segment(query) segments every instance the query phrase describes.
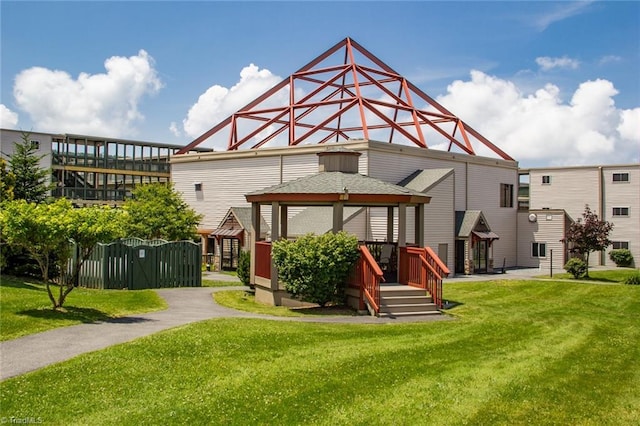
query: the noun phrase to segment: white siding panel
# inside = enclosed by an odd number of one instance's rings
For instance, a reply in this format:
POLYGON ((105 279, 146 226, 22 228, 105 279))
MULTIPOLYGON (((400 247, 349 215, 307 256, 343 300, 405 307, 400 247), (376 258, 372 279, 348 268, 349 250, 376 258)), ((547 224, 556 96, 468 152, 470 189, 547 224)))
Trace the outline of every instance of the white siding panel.
POLYGON ((560 241, 564 235, 564 214, 560 212, 539 212, 531 212, 538 217, 535 222, 530 222, 528 217, 530 212, 520 212, 518 215, 518 266, 529 267, 538 267, 542 273, 548 273, 550 269, 552 250, 553 252, 553 271, 562 270, 565 260, 565 253, 564 246, 560 241), (533 257, 532 252, 532 243, 546 243, 546 257, 533 257))
POLYGON ((455 214, 452 214, 454 207, 454 175, 451 174, 425 194, 432 197, 430 204, 425 205, 425 224, 424 229, 425 245, 431 247, 437 254, 439 244, 448 244, 447 253, 448 267, 453 275, 455 268, 454 252, 455 248, 454 236, 455 230, 455 214))
POLYGON ((530 172, 530 210, 545 209, 564 209, 572 219, 576 220, 580 217, 587 203, 593 211, 598 212, 600 207, 598 193, 599 177, 598 168, 574 169, 569 168, 565 169, 537 169, 530 172), (542 176, 550 176, 550 184, 542 184, 542 176))
MULTIPOLYGON (((640 164, 632 167, 620 167, 604 168, 603 172, 604 194, 604 219, 614 224, 614 226, 610 236, 611 241, 625 241, 629 242, 629 248, 635 260, 636 267, 640 265, 640 164), (629 207, 629 217, 615 217, 612 215, 613 211, 613 207, 629 207), (629 173, 629 182, 613 182, 613 173, 629 173)), ((605 264, 610 265, 616 264, 608 258, 608 253, 611 249, 611 246, 607 251, 605 258, 605 264)))
POLYGON ((512 267, 517 265, 516 250, 517 235, 516 237, 517 207, 516 197, 518 177, 517 170, 473 164, 469 164, 468 169, 469 176, 468 201, 467 210, 481 210, 487 220, 492 231, 498 234, 500 239, 493 242, 493 254, 494 266, 501 267, 504 261, 507 267, 512 267), (500 184, 513 184, 513 207, 500 207, 500 184))
MULTIPOLYGON (((183 200, 203 216, 200 226, 202 228, 215 228, 224 217, 229 208, 237 206, 248 206, 244 194, 280 183, 279 157, 260 157, 258 158, 230 159, 217 161, 207 161, 187 163, 172 163, 172 180, 177 191, 182 193, 183 200), (194 182, 202 182, 202 194, 196 194, 194 188, 194 182)), ((265 219, 270 222, 265 214, 265 219)), ((270 209, 268 215, 270 219, 270 209)))
POLYGON ((294 155, 290 155, 282 156, 282 182, 286 182, 313 174, 318 173, 318 158, 317 154, 313 153, 312 154, 294 155))

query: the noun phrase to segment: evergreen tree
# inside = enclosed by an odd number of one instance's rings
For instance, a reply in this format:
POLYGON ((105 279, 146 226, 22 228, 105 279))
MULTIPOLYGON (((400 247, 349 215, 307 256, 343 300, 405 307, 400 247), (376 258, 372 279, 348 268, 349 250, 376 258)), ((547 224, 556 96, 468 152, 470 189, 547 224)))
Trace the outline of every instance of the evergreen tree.
POLYGON ((12 200, 14 196, 13 194, 15 183, 15 175, 11 171, 7 169, 7 163, 4 158, 0 158, 0 202, 12 200))
POLYGON ((30 134, 27 132, 22 132, 22 142, 15 142, 15 147, 14 152, 9 159, 10 168, 15 180, 14 184, 13 193, 14 199, 22 199, 31 202, 40 203, 46 200, 51 187, 46 181, 50 175, 50 170, 41 168, 40 161, 44 156, 39 156, 36 154, 37 148, 31 143, 30 134))

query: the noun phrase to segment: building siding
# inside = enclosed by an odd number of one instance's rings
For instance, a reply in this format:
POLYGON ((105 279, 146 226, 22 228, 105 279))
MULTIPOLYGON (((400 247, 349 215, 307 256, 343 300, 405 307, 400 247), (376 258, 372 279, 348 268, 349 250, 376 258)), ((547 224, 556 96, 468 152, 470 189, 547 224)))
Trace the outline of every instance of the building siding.
POLYGON ((551 251, 553 251, 553 270, 561 270, 565 262, 565 251, 564 244, 559 241, 564 237, 565 227, 565 213, 562 211, 539 211, 522 211, 518 213, 518 265, 524 267, 540 268, 541 273, 550 272, 551 262, 551 251), (532 243, 546 243, 546 256, 542 257, 534 257, 532 254, 532 243), (532 213, 536 218, 534 222, 528 219, 532 213))
POLYGON ((447 244, 447 267, 451 270, 452 276, 455 269, 455 222, 454 203, 454 191, 455 175, 451 174, 425 193, 432 197, 431 202, 425 206, 425 221, 424 230, 425 244, 430 247, 438 254, 439 244, 447 244))

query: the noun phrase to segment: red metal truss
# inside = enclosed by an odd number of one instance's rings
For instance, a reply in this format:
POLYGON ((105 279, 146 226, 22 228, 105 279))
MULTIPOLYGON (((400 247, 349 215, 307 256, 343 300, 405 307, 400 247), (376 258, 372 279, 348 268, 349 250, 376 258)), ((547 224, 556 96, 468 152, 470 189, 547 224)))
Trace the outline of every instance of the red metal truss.
POLYGON ((178 154, 186 153, 212 137, 226 139, 227 150, 246 148, 258 149, 268 143, 278 141, 293 146, 308 142, 313 135, 315 143, 337 142, 352 139, 367 139, 396 143, 409 143, 424 148, 436 145, 449 151, 460 151, 470 155, 476 155, 474 146, 482 145, 505 160, 514 160, 511 157, 352 39, 347 37, 241 109, 213 127, 180 150, 178 154), (338 63, 325 64, 338 57, 338 63))

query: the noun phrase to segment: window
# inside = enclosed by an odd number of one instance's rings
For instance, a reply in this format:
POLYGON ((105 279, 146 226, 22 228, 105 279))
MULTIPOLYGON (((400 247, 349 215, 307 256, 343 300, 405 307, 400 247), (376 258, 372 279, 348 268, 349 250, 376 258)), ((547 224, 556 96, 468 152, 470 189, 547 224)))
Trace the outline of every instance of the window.
POLYGON ((627 207, 613 207, 613 216, 619 216, 617 217, 624 216, 629 216, 629 208, 627 207))
POLYGON ((612 241, 612 249, 629 249, 629 242, 623 241, 612 241))
POLYGON ((532 243, 532 257, 538 258, 542 258, 546 257, 546 243, 541 243, 536 242, 532 243))
POLYGON ((500 207, 513 207, 513 184, 500 184, 500 207))
POLYGON ((613 173, 613 182, 629 182, 629 173, 613 173))
POLYGON ((551 184, 551 176, 549 175, 543 175, 542 178, 542 184, 551 184))
POLYGON ((40 148, 40 142, 36 140, 32 140, 30 141, 31 147, 32 149, 37 150, 40 148))

